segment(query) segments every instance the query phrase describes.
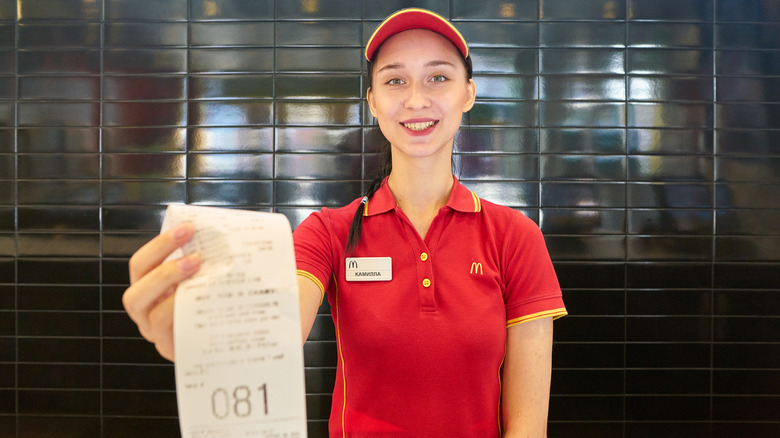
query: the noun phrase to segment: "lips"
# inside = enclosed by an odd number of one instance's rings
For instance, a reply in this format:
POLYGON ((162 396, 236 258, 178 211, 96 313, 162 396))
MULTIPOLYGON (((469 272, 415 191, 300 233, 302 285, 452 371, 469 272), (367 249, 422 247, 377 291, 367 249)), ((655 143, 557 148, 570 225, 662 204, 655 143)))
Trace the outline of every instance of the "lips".
POLYGON ((418 122, 402 123, 403 126, 410 130, 415 131, 422 131, 431 127, 438 123, 437 121, 427 121, 423 122, 418 122))

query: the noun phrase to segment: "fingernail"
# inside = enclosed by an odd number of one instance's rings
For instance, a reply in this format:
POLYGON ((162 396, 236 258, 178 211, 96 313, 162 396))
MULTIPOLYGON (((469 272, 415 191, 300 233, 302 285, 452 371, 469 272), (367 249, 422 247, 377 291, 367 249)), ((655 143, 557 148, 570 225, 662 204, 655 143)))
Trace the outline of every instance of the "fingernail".
POLYGON ((199 254, 193 254, 180 258, 177 262, 179 269, 183 272, 188 272, 193 270, 200 265, 200 258, 199 254))
POLYGON ((175 231, 174 232, 174 239, 179 240, 183 239, 184 238, 189 234, 192 228, 192 224, 188 223, 184 223, 176 227, 175 231))

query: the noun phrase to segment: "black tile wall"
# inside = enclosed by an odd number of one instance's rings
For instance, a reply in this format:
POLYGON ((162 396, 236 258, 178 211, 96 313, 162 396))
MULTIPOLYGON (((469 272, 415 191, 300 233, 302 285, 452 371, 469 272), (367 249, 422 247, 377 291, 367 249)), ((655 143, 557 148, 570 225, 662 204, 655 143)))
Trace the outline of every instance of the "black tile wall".
MULTIPOLYGON (((484 198, 516 208, 541 224, 571 313, 557 322, 549 433, 550 437, 775 437, 780 432, 780 149, 780 8, 775 0, 513 0, 442 0, 373 2, 368 0, 0 0, 0 437, 178 437, 173 367, 145 342, 121 309, 129 255, 157 232, 166 203, 190 203, 285 213, 294 226, 321 206, 340 206, 359 196, 376 162, 377 128, 365 106, 362 46, 379 20, 400 7, 422 6, 452 18, 471 44, 479 98, 456 141, 455 174, 484 198)), ((310 437, 326 436, 335 363, 335 333, 326 302, 304 348, 310 437)))

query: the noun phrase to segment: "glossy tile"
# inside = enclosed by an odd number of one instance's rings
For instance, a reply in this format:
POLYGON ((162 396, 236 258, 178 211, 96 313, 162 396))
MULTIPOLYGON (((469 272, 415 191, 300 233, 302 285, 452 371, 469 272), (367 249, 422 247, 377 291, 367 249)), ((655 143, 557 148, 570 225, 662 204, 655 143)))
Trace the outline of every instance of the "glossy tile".
POLYGON ((780 168, 780 158, 774 157, 767 157, 761 158, 755 157, 717 157, 715 163, 718 181, 741 182, 762 182, 776 184, 780 184, 780 173, 777 172, 780 168))
MULTIPOLYGON (((100 74, 100 51, 91 49, 65 50, 59 49, 57 50, 18 50, 18 73, 23 74, 58 74, 62 75, 75 74, 100 74)), ((17 63, 9 58, 3 64, 9 67, 8 73, 13 73, 12 66, 17 63)), ((2 60, 2 54, 0 54, 0 60, 2 60)), ((5 72, 3 68, 0 72, 5 72)))
POLYGON ((605 180, 620 181, 626 178, 626 166, 625 157, 621 156, 567 155, 546 155, 541 157, 541 179, 545 181, 554 180, 605 180))
POLYGON ((362 48, 318 48, 296 47, 294 48, 278 48, 274 50, 275 56, 275 68, 277 72, 360 72, 362 67, 362 48))
POLYGON ((315 75, 308 74, 304 75, 276 75, 274 85, 275 97, 279 99, 308 99, 329 98, 340 99, 354 98, 361 95, 362 80, 360 76, 356 75, 315 75))
POLYGON ((759 75, 780 75, 780 61, 776 51, 727 50, 719 50, 715 59, 716 63, 716 74, 723 75, 742 75, 746 76, 759 75))
MULTIPOLYGON (((622 434, 613 434, 617 432, 600 422, 614 421, 622 417, 623 407, 623 397, 618 395, 608 396, 599 395, 587 396, 566 396, 551 397, 550 406, 550 420, 572 422, 586 421, 596 425, 586 426, 586 430, 595 432, 593 436, 614 437, 622 436, 622 434), (561 411, 561 416, 555 416, 555 413, 561 411), (608 434, 603 434, 606 428, 608 434)), ((577 428, 582 432, 582 428, 577 428)))
MULTIPOLYGON (((365 18, 371 20, 376 20, 376 24, 372 21, 371 23, 374 27, 383 19, 397 10, 406 7, 410 6, 408 0, 387 0, 389 1, 378 3, 371 2, 370 8, 364 8, 365 18)), ((422 0, 414 2, 416 6, 428 9, 434 11, 443 16, 448 17, 453 12, 450 8, 453 1, 449 0, 422 0)), ((530 0, 520 0, 524 4, 530 0)), ((454 0, 456 2, 461 0, 454 0)), ((469 4, 468 0, 465 2, 469 4)))
POLYGON ((539 139, 538 130, 531 128, 500 128, 486 127, 486 128, 470 126, 461 127, 461 129, 455 139, 455 153, 536 153, 539 149, 539 139))
POLYGON ((712 51, 708 50, 658 49, 650 48, 629 48, 626 54, 626 72, 632 74, 685 75, 707 75, 712 73, 713 57, 712 51))
POLYGON ((74 23, 55 23, 28 22, 26 23, 20 23, 18 29, 18 46, 23 49, 46 48, 58 47, 61 48, 70 47, 99 48, 101 40, 101 31, 99 23, 86 23, 82 22, 74 23))
POLYGON ((129 417, 136 416, 140 417, 157 416, 177 416, 177 411, 176 396, 174 392, 164 391, 104 391, 103 398, 104 413, 107 415, 129 417))
POLYGON ((748 422, 761 421, 772 422, 776 417, 776 413, 780 406, 776 397, 770 396, 756 396, 733 395, 713 397, 713 411, 716 418, 736 422, 729 424, 723 424, 713 436, 718 437, 725 437, 729 434, 748 433, 754 436, 771 436, 773 432, 773 423, 764 424, 756 423, 751 424, 748 422))
POLYGON ((659 183, 630 183, 627 187, 627 196, 628 206, 632 208, 711 208, 714 203, 712 184, 680 183, 659 183))
POLYGON ((17 298, 19 310, 26 311, 97 311, 99 300, 99 288, 97 285, 93 286, 73 286, 59 285, 55 286, 39 285, 23 285, 18 288, 17 298))
POLYGON ((303 181, 277 181, 274 186, 274 199, 277 204, 282 205, 311 206, 334 206, 339 207, 347 204, 360 197, 362 193, 362 188, 360 182, 322 181, 311 182, 303 181))
MULTIPOLYGON (((126 180, 112 181, 102 182, 101 202, 108 205, 163 205, 171 203, 183 203, 186 199, 186 184, 182 181, 140 181, 126 180)), ((134 172, 123 173, 129 178, 136 178, 134 172)), ((136 160, 143 168, 143 160, 136 160)), ((131 162, 131 168, 136 164, 131 162)), ((124 163, 118 165, 124 168, 124 163)))
POLYGON ((633 209, 628 211, 628 234, 666 235, 683 234, 688 236, 693 235, 709 235, 713 233, 714 218, 711 210, 701 209, 633 209))
POLYGON ((226 206, 234 205, 245 208, 250 208, 267 211, 269 207, 261 208, 257 206, 270 206, 273 202, 273 183, 269 181, 192 181, 187 184, 187 202, 192 204, 226 206))
POLYGON ((311 127, 279 127, 274 129, 274 142, 276 152, 318 152, 359 153, 361 149, 361 133, 359 128, 311 127))
POLYGON ((144 435, 150 438, 166 438, 180 433, 179 422, 177 418, 153 417, 106 417, 102 424, 102 429, 106 436, 110 436, 118 438, 132 438, 140 435, 144 435))
MULTIPOLYGON (((361 40, 361 23, 353 21, 282 21, 275 24, 275 41, 284 41, 283 45, 298 46, 331 46, 346 47, 358 45, 361 40)), ((328 8, 332 7, 329 2, 328 8)))
POLYGON ((274 77, 270 75, 261 75, 244 74, 240 75, 206 75, 190 76, 188 84, 188 93, 190 99, 247 99, 270 98, 274 97, 274 77))
POLYGON ((744 104, 720 104, 716 105, 717 116, 716 122, 719 127, 729 128, 760 129, 769 126, 777 126, 780 121, 780 103, 767 103, 763 104, 755 103, 746 103, 744 104))
POLYGON ((546 74, 622 74, 626 71, 625 52, 621 49, 590 48, 572 49, 546 49, 540 49, 540 65, 541 73, 546 74))
POLYGON ((563 23, 543 22, 540 25, 540 47, 547 47, 571 48, 576 47, 624 47, 626 29, 624 23, 616 22, 567 22, 563 23))
POLYGON ((18 207, 18 230, 31 231, 57 230, 80 231, 87 231, 99 229, 100 225, 100 210, 96 207, 18 207))
POLYGON ((523 180, 534 179, 538 179, 539 175, 539 166, 537 158, 532 156, 514 155, 461 155, 456 163, 459 173, 464 180, 505 180, 518 179, 523 180))
POLYGON ((780 230, 776 225, 780 219, 780 213, 774 209, 756 210, 738 209, 716 210, 716 227, 715 232, 720 237, 726 237, 723 235, 776 235, 780 234, 780 230))
MULTIPOLYGON (((555 234, 567 235, 580 234, 596 235, 603 234, 623 234, 625 229, 626 213, 622 210, 571 208, 543 208, 540 214, 540 227, 545 235, 549 236, 555 234)), ((575 242, 571 242, 574 248, 580 247, 575 242)), ((622 254, 623 250, 617 252, 622 254)), ((610 258, 615 256, 610 254, 610 258)))
POLYGON ((704 101, 711 102, 713 98, 714 83, 712 78, 704 77, 670 77, 648 76, 630 76, 628 84, 628 99, 636 101, 704 101))
POLYGON ((78 128, 70 127, 35 127, 17 130, 17 148, 19 153, 96 153, 100 151, 100 130, 93 127, 78 128))
POLYGON ((187 19, 187 0, 167 0, 166 2, 160 3, 155 0, 104 0, 105 18, 109 20, 153 20, 176 21, 183 21, 187 19))
POLYGON ((539 185, 536 183, 526 183, 518 181, 508 182, 494 182, 476 181, 474 182, 461 180, 481 198, 493 202, 513 207, 513 208, 534 206, 538 205, 539 191, 539 185))
POLYGON ((665 155, 694 155, 698 154, 709 155, 713 154, 714 132, 710 129, 679 129, 657 128, 633 128, 628 130, 627 137, 628 152, 632 154, 665 155))
POLYGON ((18 123, 20 127, 45 126, 95 126, 99 124, 100 116, 100 105, 94 102, 84 103, 72 103, 56 102, 42 103, 24 102, 18 104, 18 123))
POLYGON ((94 1, 84 0, 42 0, 38 1, 17 1, 18 20, 25 20, 57 19, 64 20, 91 20, 96 21, 100 19, 102 3, 94 1))
POLYGON ((699 262, 691 262, 643 263, 638 261, 626 264, 626 285, 630 288, 639 288, 643 289, 652 288, 712 288, 712 269, 709 263, 699 262))
POLYGON ((200 46, 272 46, 274 42, 274 22, 214 22, 194 23, 189 26, 190 34, 190 45, 195 47, 200 46))
POLYGON ((186 147, 187 132, 184 128, 166 127, 131 127, 123 128, 103 127, 101 131, 103 152, 108 153, 135 152, 184 152, 186 147))
POLYGON ((529 127, 538 125, 538 104, 535 102, 506 102, 484 101, 477 101, 475 105, 471 110, 469 116, 472 123, 478 125, 487 125, 517 127, 529 127))
POLYGON ((717 289, 776 289, 778 278, 778 266, 773 263, 716 263, 714 266, 714 287, 717 289))
POLYGON ((656 20, 667 20, 674 21, 678 20, 693 21, 706 21, 713 19, 713 3, 709 0, 692 0, 685 2, 680 2, 673 0, 660 0, 653 2, 645 2, 638 0, 629 0, 629 7, 630 13, 629 18, 633 19, 656 20))
POLYGON ((626 186, 621 183, 609 183, 589 181, 581 182, 547 182, 541 186, 541 204, 542 208, 559 207, 594 208, 623 207, 626 202, 626 186))
POLYGON ((719 49, 780 49, 780 23, 727 24, 723 23, 717 25, 715 29, 716 35, 716 44, 719 49))
POLYGON ((623 101, 626 97, 626 86, 624 76, 578 75, 556 75, 554 76, 542 76, 540 86, 540 98, 547 100, 597 100, 608 101, 612 100, 623 101))
POLYGON ((780 21, 780 10, 778 10, 772 0, 757 0, 748 4, 738 0, 719 0, 716 4, 716 19, 719 21, 732 21, 737 22, 741 21, 748 22, 773 21, 780 21))
POLYGON ((0 3, 0 20, 15 20, 17 16, 16 2, 9 0, 5 0, 0 3))
POLYGON ((626 385, 626 392, 635 395, 699 394, 708 393, 710 384, 711 374, 710 370, 667 370, 650 369, 646 370, 628 370, 625 377, 626 385))
POLYGON ((206 0, 193 0, 189 2, 190 4, 190 13, 193 20, 216 20, 243 19, 247 20, 260 19, 274 19, 274 0, 260 0, 249 2, 241 0, 224 0, 217 2, 206 0))
POLYGON ((538 23, 498 22, 475 21, 471 22, 467 21, 458 24, 458 28, 469 43, 469 47, 478 47, 485 46, 493 48, 511 48, 534 47, 538 46, 538 23))
POLYGON ((318 1, 290 2, 275 2, 277 18, 288 19, 355 19, 360 18, 361 0, 333 0, 326 3, 318 1))
POLYGON ((32 155, 17 155, 18 177, 25 179, 81 179, 98 178, 100 173, 100 159, 99 155, 89 154, 36 154, 32 155))
POLYGON ((596 127, 600 128, 607 127, 621 127, 626 125, 626 107, 625 103, 601 102, 557 102, 543 101, 540 105, 540 125, 546 127, 596 127))
POLYGON ((100 187, 98 181, 72 181, 41 180, 37 181, 21 181, 17 183, 17 191, 18 201, 20 205, 33 205, 37 204, 50 205, 91 205, 98 204, 100 198, 99 191, 100 187))
POLYGON ((489 0, 477 3, 466 0, 457 0, 452 3, 452 19, 491 19, 514 20, 535 20, 537 17, 537 4, 536 0, 517 0, 512 2, 508 2, 500 0, 489 0))
POLYGON ((316 180, 320 179, 327 180, 339 179, 354 180, 359 179, 361 174, 361 164, 359 155, 335 155, 313 154, 276 154, 275 159, 275 179, 299 179, 316 180))
MULTIPOLYGON (((186 73, 188 69, 188 54, 186 49, 173 48, 161 49, 109 48, 103 50, 103 72, 111 74, 147 74, 170 73, 186 73)), ((190 68, 196 66, 194 53, 190 62, 190 68)))
POLYGON ((181 126, 186 124, 187 109, 184 103, 172 102, 105 102, 102 106, 102 123, 106 126, 126 126, 131 127, 164 126, 168 125, 181 126))
POLYGON ((188 156, 187 167, 187 178, 245 179, 270 179, 273 175, 273 156, 269 154, 193 154, 188 156))
POLYGON ((748 344, 718 343, 713 346, 713 363, 715 368, 726 369, 739 369, 750 368, 771 369, 775 368, 775 359, 780 353, 780 346, 777 344, 748 344))
POLYGON ((102 95, 105 100, 180 100, 186 99, 187 82, 185 76, 133 76, 129 77, 121 76, 106 76, 103 80, 103 90, 102 95))
POLYGON ((627 240, 627 260, 658 261, 707 261, 712 259, 712 237, 706 236, 629 236, 627 240))
POLYGON ((652 181, 685 182, 708 181, 714 178, 712 158, 701 156, 630 156, 628 160, 628 178, 634 181, 652 181))
POLYGON ((270 152, 274 150, 273 129, 260 127, 245 127, 207 127, 189 128, 187 135, 187 147, 189 151, 212 152, 270 152))
POLYGON ((240 126, 253 125, 271 125, 273 118, 273 104, 271 100, 251 101, 202 101, 190 102, 186 111, 189 125, 223 126, 236 125, 240 126))
POLYGON ((777 184, 769 185, 771 184, 731 183, 723 183, 715 185, 715 192, 717 199, 717 206, 720 208, 754 208, 759 209, 772 208, 773 205, 780 205, 780 188, 777 184))
POLYGON ((98 339, 71 338, 22 338, 17 341, 18 347, 18 360, 26 362, 51 363, 98 363, 99 359, 100 347, 98 339))
POLYGON ((552 259, 558 261, 612 261, 623 260, 626 258, 625 251, 625 237, 621 236, 560 236, 548 235, 545 239, 549 254, 552 259))
POLYGON ((537 73, 539 62, 537 49, 511 49, 503 48, 497 49, 476 47, 471 50, 474 74, 517 74, 534 75, 537 73))
POLYGON ((276 103, 276 118, 275 123, 281 125, 329 126, 336 125, 359 125, 361 107, 359 103, 355 102, 327 102, 297 101, 285 101, 276 103))
POLYGON ((185 178, 185 157, 180 154, 175 154, 159 156, 152 154, 123 154, 121 155, 111 155, 103 157, 103 163, 102 174, 103 178, 112 179, 122 178, 133 179, 152 178, 156 179, 165 178, 185 178))
POLYGON ((692 103, 628 103, 627 108, 627 122, 630 127, 635 127, 708 128, 713 127, 714 119, 712 104, 702 103, 698 104, 692 103))
POLYGON ((95 415, 99 414, 100 408, 100 394, 96 391, 91 391, 63 390, 59 391, 47 390, 20 390, 18 393, 18 411, 22 414, 37 414, 41 415, 52 414, 81 415, 95 415))
POLYGON ((162 47, 185 47, 187 44, 187 35, 188 31, 186 23, 116 23, 110 22, 105 24, 104 29, 104 47, 131 48, 162 47))
POLYGON ((633 47, 683 48, 694 48, 713 47, 713 25, 709 23, 681 23, 659 22, 629 22, 628 27, 628 46, 633 47))
POLYGON ((174 377, 174 368, 171 364, 157 366, 151 365, 147 366, 131 365, 102 365, 103 379, 103 388, 111 390, 122 390, 126 389, 143 390, 175 390, 174 377))
POLYGON ((722 77, 716 79, 717 83, 717 100, 720 102, 776 102, 780 101, 780 78, 774 77, 762 78, 740 77, 736 78, 732 77, 722 77))
POLYGON ((594 394, 621 394, 623 390, 623 373, 612 370, 556 370, 554 382, 551 389, 551 393, 556 394, 580 394, 585 395, 594 394))
POLYGON ((732 261, 737 262, 760 261, 770 262, 780 259, 780 251, 778 245, 780 242, 780 236, 742 236, 738 237, 726 236, 720 236, 715 238, 715 261, 732 261))

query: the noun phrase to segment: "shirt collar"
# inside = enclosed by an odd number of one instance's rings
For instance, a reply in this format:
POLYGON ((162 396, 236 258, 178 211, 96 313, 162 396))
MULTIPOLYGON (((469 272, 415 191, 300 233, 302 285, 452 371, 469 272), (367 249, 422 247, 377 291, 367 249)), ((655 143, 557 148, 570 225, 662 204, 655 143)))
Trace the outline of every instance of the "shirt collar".
MULTIPOLYGON (((454 184, 448 199, 446 206, 456 211, 467 213, 481 212, 481 201, 479 197, 460 183, 457 177, 453 176, 454 184)), ((380 187, 368 201, 365 211, 364 216, 371 216, 387 212, 395 208, 397 204, 395 199, 391 191, 388 186, 386 177, 382 182, 380 187)))

